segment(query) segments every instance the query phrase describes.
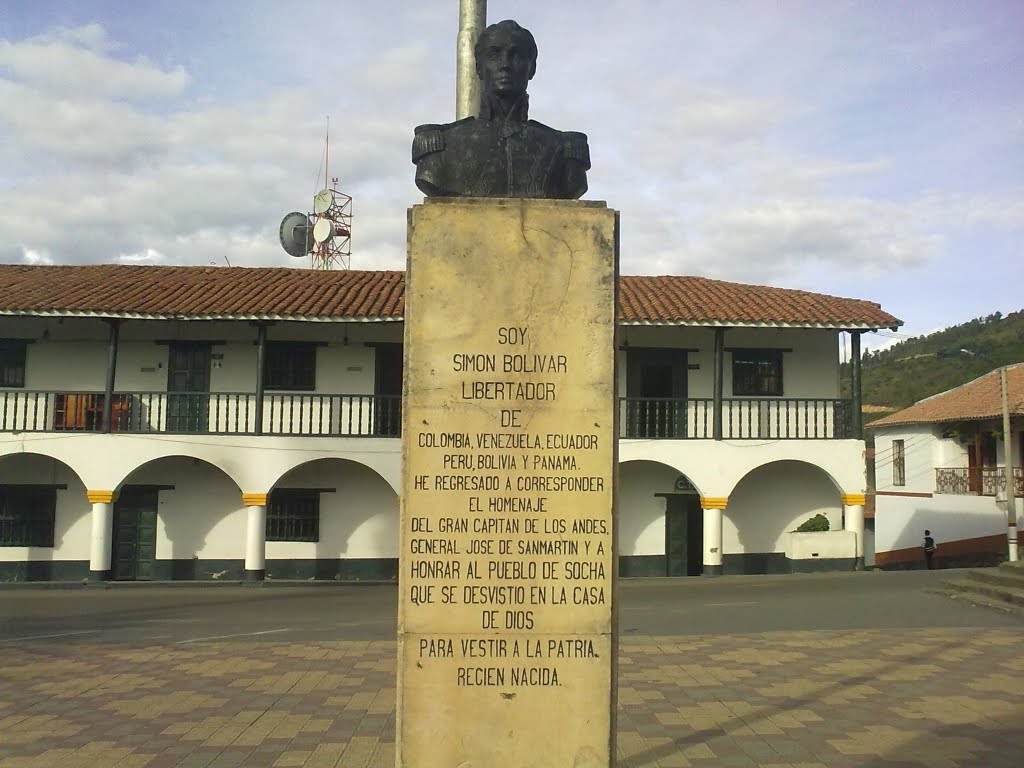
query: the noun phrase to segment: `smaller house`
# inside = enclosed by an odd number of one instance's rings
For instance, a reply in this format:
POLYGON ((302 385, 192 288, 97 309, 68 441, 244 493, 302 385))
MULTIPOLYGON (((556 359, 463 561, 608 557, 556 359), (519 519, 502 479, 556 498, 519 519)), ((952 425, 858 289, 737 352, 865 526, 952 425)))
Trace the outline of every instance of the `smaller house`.
MULTIPOLYGON (((999 369, 963 385, 921 401, 868 425, 875 432, 875 565, 881 567, 923 567, 921 544, 925 529, 931 530, 939 545, 938 555, 945 564, 969 565, 992 564, 1008 557, 1005 466, 1011 464, 1017 500, 1024 494, 1024 363, 1007 366, 1007 399, 1011 425, 1009 439, 1004 437, 1002 395, 999 369)), ((1020 516, 1021 501, 1015 505, 1020 516)))

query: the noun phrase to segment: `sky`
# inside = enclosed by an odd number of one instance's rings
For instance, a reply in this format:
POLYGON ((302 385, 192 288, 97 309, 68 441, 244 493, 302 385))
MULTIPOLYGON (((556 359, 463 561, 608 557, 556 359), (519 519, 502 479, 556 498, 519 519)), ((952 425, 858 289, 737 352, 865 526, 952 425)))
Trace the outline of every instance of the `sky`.
MULTIPOLYGON (((512 18, 532 31, 539 47, 537 73, 530 85, 530 117, 553 127, 588 133, 592 162, 586 199, 603 200, 621 212, 622 274, 681 274, 807 290, 874 301, 906 323, 898 334, 868 334, 867 349, 1024 304, 1024 3, 1020 0, 489 0, 488 22, 512 18)), ((9 0, 0 16, 0 263, 57 264, 107 263, 309 267, 309 260, 287 256, 278 243, 279 222, 288 211, 312 211, 312 197, 323 185, 324 138, 330 125, 330 174, 353 199, 352 268, 404 269, 406 209, 421 201, 409 153, 415 125, 453 121, 458 0, 305 0, 300 4, 259 1, 9 0)))

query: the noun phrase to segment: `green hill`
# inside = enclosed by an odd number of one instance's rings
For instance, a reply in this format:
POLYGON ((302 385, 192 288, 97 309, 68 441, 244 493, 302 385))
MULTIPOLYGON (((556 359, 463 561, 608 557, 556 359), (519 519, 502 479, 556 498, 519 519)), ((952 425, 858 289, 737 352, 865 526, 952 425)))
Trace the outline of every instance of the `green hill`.
MULTIPOLYGON (((1004 316, 1000 312, 931 334, 902 341, 886 350, 865 354, 862 363, 862 391, 864 405, 904 408, 919 400, 968 382, 1003 365, 1024 361, 1024 309, 1004 316)), ((841 366, 844 396, 848 396, 849 382, 848 363, 841 366)))

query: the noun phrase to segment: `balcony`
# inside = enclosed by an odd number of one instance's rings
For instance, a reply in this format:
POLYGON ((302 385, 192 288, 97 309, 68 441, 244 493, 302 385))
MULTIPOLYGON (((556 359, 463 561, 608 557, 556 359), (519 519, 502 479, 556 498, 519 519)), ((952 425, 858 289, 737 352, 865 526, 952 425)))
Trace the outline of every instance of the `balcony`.
MULTIPOLYGON (((255 393, 229 393, 119 392, 112 395, 110 431, 131 434, 263 435, 317 437, 399 437, 401 424, 401 396, 330 394, 265 394, 260 415, 255 393)), ((84 392, 9 390, 0 392, 0 432, 74 432, 93 433, 103 431, 104 392, 84 392)))
MULTIPOLYGON (((849 439, 853 437, 851 401, 838 399, 765 398, 761 399, 722 399, 722 438, 727 439, 755 439, 768 440, 805 439, 849 439)), ((620 398, 620 437, 630 439, 711 439, 714 435, 714 400, 709 398, 670 399, 658 398, 620 398)))
MULTIPOLYGON (((212 393, 118 392, 112 396, 110 432, 133 434, 261 435, 319 437, 399 437, 401 433, 401 399, 398 395, 274 393, 264 394, 262 414, 258 415, 255 393, 225 392, 212 393)), ((723 399, 723 439, 848 439, 852 437, 851 403, 846 399, 723 399)), ((102 432, 105 395, 101 392, 0 390, 0 432, 102 432)), ((650 398, 620 398, 620 437, 631 439, 713 439, 713 400, 709 398, 672 399, 650 398)))
MULTIPOLYGON (((959 467, 955 468, 936 468, 936 494, 995 496, 1000 492, 1005 491, 1006 484, 1005 467, 959 467)), ((1024 497, 1024 470, 1020 467, 1013 467, 1015 497, 1024 497)))

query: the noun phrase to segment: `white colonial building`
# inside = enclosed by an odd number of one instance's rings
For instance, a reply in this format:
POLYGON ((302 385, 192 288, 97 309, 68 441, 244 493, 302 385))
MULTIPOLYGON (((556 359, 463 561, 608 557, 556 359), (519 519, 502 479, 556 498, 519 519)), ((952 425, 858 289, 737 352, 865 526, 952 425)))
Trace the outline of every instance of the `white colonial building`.
MULTIPOLYGON (((0 580, 163 579, 389 579, 397 575, 401 438, 403 272, 113 266, 0 266, 0 580)), ((852 567, 863 554, 865 471, 860 422, 858 366, 854 366, 853 401, 840 398, 839 351, 842 334, 849 334, 855 361, 862 332, 901 324, 873 303, 798 291, 673 276, 620 278, 618 540, 622 575, 678 575, 785 572, 794 567, 786 555, 787 533, 818 512, 856 534, 857 550, 818 566, 852 567)))
POLYGON ((1017 500, 1024 496, 1024 363, 1007 367, 1007 409, 1011 419, 1009 439, 1004 439, 1002 395, 998 369, 962 386, 921 401, 871 424, 875 437, 875 564, 882 567, 923 567, 922 539, 926 528, 939 543, 936 557, 947 564, 993 564, 1008 557, 1008 517, 1005 503, 1006 463, 1011 466, 1017 500))

